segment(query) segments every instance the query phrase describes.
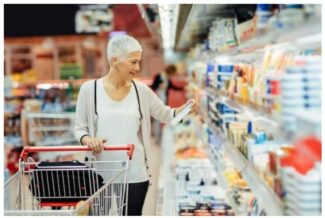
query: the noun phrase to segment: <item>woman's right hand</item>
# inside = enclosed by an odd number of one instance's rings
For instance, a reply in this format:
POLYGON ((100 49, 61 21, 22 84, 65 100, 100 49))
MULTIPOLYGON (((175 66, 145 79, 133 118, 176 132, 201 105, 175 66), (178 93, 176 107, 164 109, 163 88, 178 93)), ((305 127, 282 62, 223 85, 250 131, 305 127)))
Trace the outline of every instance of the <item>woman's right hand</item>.
POLYGON ((103 151, 104 147, 104 143, 108 142, 107 141, 106 139, 96 138, 91 137, 89 136, 85 136, 82 140, 82 144, 88 146, 93 151, 97 153, 99 153, 103 151))

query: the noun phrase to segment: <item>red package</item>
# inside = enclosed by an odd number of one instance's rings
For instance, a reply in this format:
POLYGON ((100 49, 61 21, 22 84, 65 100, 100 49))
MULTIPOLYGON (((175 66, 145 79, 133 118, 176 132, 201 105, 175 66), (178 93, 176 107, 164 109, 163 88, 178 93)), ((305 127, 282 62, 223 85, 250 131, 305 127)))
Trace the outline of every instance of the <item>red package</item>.
POLYGON ((314 167, 315 163, 321 161, 321 142, 316 138, 312 136, 310 136, 298 141, 295 145, 293 149, 288 156, 281 158, 281 166, 283 167, 290 166, 294 168, 298 172, 304 175, 311 169, 314 167))

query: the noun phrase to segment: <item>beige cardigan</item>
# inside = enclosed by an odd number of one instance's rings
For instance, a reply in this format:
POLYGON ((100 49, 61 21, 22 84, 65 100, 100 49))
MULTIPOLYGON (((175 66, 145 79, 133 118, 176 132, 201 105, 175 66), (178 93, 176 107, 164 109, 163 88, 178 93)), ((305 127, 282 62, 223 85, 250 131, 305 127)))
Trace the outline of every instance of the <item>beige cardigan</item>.
MULTIPOLYGON (((175 115, 175 109, 171 109, 170 107, 165 105, 149 87, 143 83, 135 80, 136 87, 138 91, 140 104, 140 109, 142 113, 143 118, 141 121, 140 131, 138 133, 139 138, 144 146, 145 156, 145 161, 149 177, 151 177, 148 163, 148 159, 147 152, 149 148, 151 142, 150 138, 151 134, 151 116, 156 119, 164 123, 169 122, 175 115)), ((84 82, 81 87, 78 96, 76 107, 76 113, 74 133, 76 139, 80 142, 81 137, 85 135, 90 135, 91 137, 95 137, 97 124, 97 115, 95 114, 94 87, 94 80, 84 82)), ((97 102, 98 105, 101 102, 97 102)))

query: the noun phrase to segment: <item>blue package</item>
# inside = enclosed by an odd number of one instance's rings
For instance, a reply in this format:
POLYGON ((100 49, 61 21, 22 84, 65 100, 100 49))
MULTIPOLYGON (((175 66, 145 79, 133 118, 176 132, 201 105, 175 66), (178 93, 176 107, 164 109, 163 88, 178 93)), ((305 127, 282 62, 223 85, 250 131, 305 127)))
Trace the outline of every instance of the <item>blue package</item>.
POLYGON ((301 4, 286 4, 285 7, 289 9, 289 8, 292 9, 303 9, 303 5, 301 4))
POLYGON ((219 64, 218 67, 218 72, 221 73, 232 73, 234 68, 234 65, 232 64, 227 64, 223 65, 219 64))
POLYGON ((216 107, 221 114, 228 113, 236 113, 236 111, 232 109, 225 104, 221 103, 217 103, 216 106, 216 107))
POLYGON ((270 11, 272 7, 272 4, 257 4, 257 11, 270 11))

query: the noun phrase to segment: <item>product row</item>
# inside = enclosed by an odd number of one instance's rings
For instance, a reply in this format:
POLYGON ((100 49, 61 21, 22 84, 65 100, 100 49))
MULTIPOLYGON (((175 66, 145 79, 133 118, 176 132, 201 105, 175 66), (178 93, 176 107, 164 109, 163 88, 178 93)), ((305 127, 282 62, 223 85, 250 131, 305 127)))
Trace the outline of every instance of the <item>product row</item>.
POLYGON ((176 200, 178 215, 187 216, 212 216, 255 215, 263 215, 265 212, 260 205, 247 183, 236 169, 228 158, 222 154, 222 150, 215 151, 210 148, 214 145, 209 144, 207 123, 202 122, 202 117, 198 116, 185 119, 182 123, 173 128, 175 148, 175 162, 174 171, 176 191, 176 200), (216 162, 215 155, 220 157, 216 162))

